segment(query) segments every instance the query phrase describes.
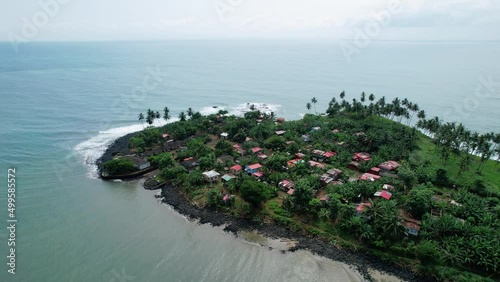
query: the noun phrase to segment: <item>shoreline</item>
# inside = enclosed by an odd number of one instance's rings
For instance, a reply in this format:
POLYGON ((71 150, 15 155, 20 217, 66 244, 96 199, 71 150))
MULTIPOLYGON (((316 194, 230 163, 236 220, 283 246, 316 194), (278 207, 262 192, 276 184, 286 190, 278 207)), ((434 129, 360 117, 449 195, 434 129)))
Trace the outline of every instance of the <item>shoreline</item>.
MULTIPOLYGON (((296 246, 289 249, 288 251, 293 252, 297 250, 307 250, 314 254, 336 261, 344 263, 360 273, 368 281, 374 281, 370 273, 370 269, 396 277, 404 281, 413 282, 425 282, 438 281, 430 277, 426 277, 418 276, 410 270, 384 261, 372 255, 362 253, 358 251, 350 249, 340 249, 328 242, 316 237, 307 236, 287 229, 279 225, 255 223, 248 219, 238 219, 223 213, 205 208, 201 209, 190 204, 183 194, 174 187, 169 185, 162 185, 160 196, 156 196, 164 203, 172 207, 175 211, 191 220, 197 220, 199 224, 209 224, 215 227, 225 226, 223 230, 237 237, 239 232, 255 232, 271 239, 285 239, 299 242, 296 246)), ((130 138, 136 136, 139 132, 135 132, 123 136, 117 139, 108 147, 103 155, 98 159, 96 163, 99 169, 102 162, 112 159, 115 154, 128 150, 128 142, 130 138)), ((139 178, 145 179, 144 183, 148 183, 148 177, 145 175, 139 178)), ((147 186, 143 188, 149 190, 147 186)))
POLYGON ((432 278, 419 276, 408 269, 405 269, 391 263, 385 262, 374 256, 350 249, 340 249, 320 238, 304 235, 281 226, 272 224, 251 222, 251 220, 235 218, 220 212, 206 208, 199 208, 191 205, 185 197, 175 186, 165 185, 161 189, 161 194, 156 196, 164 203, 172 207, 175 211, 191 220, 197 220, 199 224, 209 224, 214 227, 226 226, 222 229, 238 238, 238 232, 256 232, 265 237, 272 239, 284 239, 298 242, 296 246, 292 247, 287 251, 281 252, 293 252, 299 250, 307 250, 314 254, 336 261, 347 264, 353 269, 358 272, 368 281, 374 281, 370 273, 372 269, 398 278, 404 281, 414 282, 438 281, 432 278))

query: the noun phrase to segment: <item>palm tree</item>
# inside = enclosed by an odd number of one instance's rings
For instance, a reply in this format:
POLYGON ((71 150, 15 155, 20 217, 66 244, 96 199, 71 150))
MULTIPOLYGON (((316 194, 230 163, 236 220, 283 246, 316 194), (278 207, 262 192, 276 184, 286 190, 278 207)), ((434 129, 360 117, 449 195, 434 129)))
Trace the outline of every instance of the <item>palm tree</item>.
POLYGON ((312 104, 313 102, 315 112, 317 115, 316 107, 317 106, 315 106, 318 101, 317 100, 314 96, 311 100, 312 104))
POLYGON ((153 111, 150 109, 148 109, 147 112, 146 120, 149 125, 152 125, 154 123, 155 115, 154 111, 153 111))
POLYGON ((193 111, 191 107, 189 107, 187 111, 187 115, 190 117, 192 117, 193 113, 193 111))
POLYGON ((374 94, 370 94, 369 97, 369 101, 372 102, 375 100, 375 95, 374 94))
POLYGON ((308 102, 306 105, 306 107, 310 112, 312 105, 311 107, 311 103, 308 102))
POLYGON ((183 112, 182 111, 179 115, 180 122, 181 121, 186 121, 186 114, 183 112))
POLYGON ((161 125, 159 120, 161 116, 159 112, 160 111, 155 111, 157 112, 153 115, 155 115, 155 119, 158 119, 158 124, 161 125))
POLYGON ((346 94, 345 95, 345 91, 342 91, 340 94, 340 98, 343 100, 346 94))
POLYGON ((138 116, 138 120, 141 121, 141 122, 143 126, 144 129, 144 124, 143 123, 145 118, 143 113, 140 113, 138 116))
POLYGON ((167 123, 168 121, 171 117, 170 115, 170 111, 168 107, 165 107, 164 109, 164 113, 163 118, 167 123))
POLYGON ((364 103, 366 99, 366 95, 364 91, 363 93, 362 91, 360 100, 363 104, 364 103))

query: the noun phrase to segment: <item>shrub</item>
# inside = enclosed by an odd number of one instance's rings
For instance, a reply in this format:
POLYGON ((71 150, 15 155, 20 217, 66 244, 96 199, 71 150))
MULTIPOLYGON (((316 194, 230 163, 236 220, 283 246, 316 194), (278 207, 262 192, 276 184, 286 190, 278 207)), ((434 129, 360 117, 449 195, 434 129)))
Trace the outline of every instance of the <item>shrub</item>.
POLYGON ((132 161, 128 159, 114 159, 103 163, 103 172, 104 172, 109 175, 120 175, 130 173, 138 170, 132 161))

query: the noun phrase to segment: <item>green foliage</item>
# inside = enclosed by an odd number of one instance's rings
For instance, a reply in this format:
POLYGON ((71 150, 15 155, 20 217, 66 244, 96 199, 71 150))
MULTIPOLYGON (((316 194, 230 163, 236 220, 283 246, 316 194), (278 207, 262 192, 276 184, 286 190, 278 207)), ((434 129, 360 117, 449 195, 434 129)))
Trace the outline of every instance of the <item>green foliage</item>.
POLYGON ((277 135, 273 135, 265 140, 264 145, 267 148, 274 150, 281 151, 285 149, 286 143, 285 139, 282 137, 277 135))
POLYGON ((179 165, 175 165, 175 166, 165 168, 161 170, 162 174, 163 177, 168 180, 175 180, 183 175, 184 174, 189 172, 183 167, 179 165))
POLYGON ((171 154, 169 153, 162 153, 162 154, 155 156, 153 156, 148 159, 151 163, 154 167, 155 166, 159 167, 160 170, 166 168, 171 167, 175 165, 175 161, 171 154))
POLYGON ((269 191, 268 187, 264 184, 259 182, 249 180, 245 180, 240 188, 240 191, 242 198, 252 205, 256 207, 260 205, 263 202, 268 199, 269 195, 269 191))
POLYGON ((413 217, 420 219, 426 213, 430 212, 432 205, 432 198, 434 195, 434 191, 423 186, 419 186, 409 191, 406 201, 406 207, 413 217))
POLYGON ((312 200, 313 196, 313 189, 317 187, 317 182, 319 181, 313 177, 311 178, 303 178, 299 180, 295 183, 295 187, 294 191, 293 200, 295 205, 298 210, 302 210, 308 207, 310 201, 312 200))
POLYGON ((416 255, 422 264, 427 265, 433 265, 439 263, 441 258, 440 259, 440 254, 439 249, 436 243, 431 241, 425 240, 421 242, 417 245, 416 251, 416 255))
POLYGON ((225 140, 220 140, 216 143, 215 147, 216 151, 216 155, 218 156, 226 154, 230 155, 233 151, 233 149, 232 144, 225 140))
POLYGON ((131 160, 124 158, 117 158, 103 163, 102 168, 104 173, 108 175, 121 175, 130 173, 138 170, 135 165, 131 160))

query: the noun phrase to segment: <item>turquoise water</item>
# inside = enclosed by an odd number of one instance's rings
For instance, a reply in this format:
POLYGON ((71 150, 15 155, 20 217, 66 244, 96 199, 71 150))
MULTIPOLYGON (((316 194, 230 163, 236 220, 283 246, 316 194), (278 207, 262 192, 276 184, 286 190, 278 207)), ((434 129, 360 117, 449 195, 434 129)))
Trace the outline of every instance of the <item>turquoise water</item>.
POLYGON ((462 43, 394 42, 374 43, 348 63, 335 42, 177 41, 173 42, 55 43, 32 43, 24 45, 16 55, 8 43, 0 43, 0 88, 2 129, 0 133, 0 187, 4 187, 0 193, 0 281, 119 281, 116 275, 124 272, 136 281, 283 281, 345 281, 351 272, 344 270, 342 265, 303 252, 285 255, 234 239, 219 229, 193 224, 156 201, 153 192, 144 191, 136 182, 123 183, 103 182, 95 178, 94 161, 112 140, 122 135, 143 128, 136 120, 137 114, 149 108, 160 110, 168 105, 175 115, 188 107, 208 113, 214 104, 240 114, 250 101, 289 119, 298 118, 307 111, 304 104, 314 96, 318 99, 318 110, 344 89, 349 98, 358 98, 361 91, 389 97, 406 97, 416 102, 432 116, 451 117, 480 132, 500 131, 500 85, 486 98, 474 98, 474 92, 480 83, 479 77, 489 77, 500 82, 500 43, 462 43), (8 166, 17 168, 17 263, 15 276, 7 274, 7 183, 6 174, 8 166), (161 70, 158 83, 140 95, 133 94, 149 75, 148 68, 161 70), (456 103, 470 105, 461 116, 451 110, 456 103))

